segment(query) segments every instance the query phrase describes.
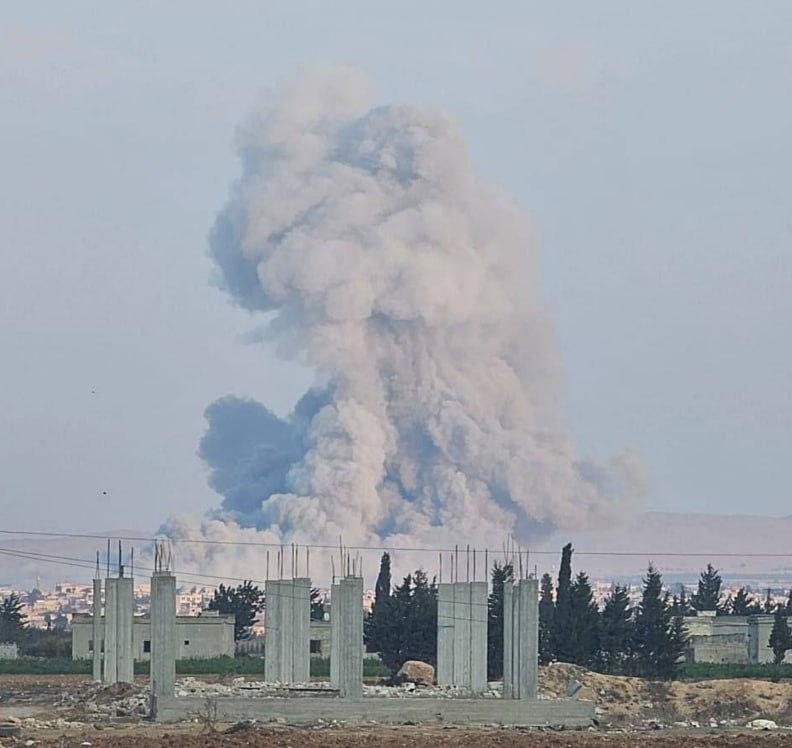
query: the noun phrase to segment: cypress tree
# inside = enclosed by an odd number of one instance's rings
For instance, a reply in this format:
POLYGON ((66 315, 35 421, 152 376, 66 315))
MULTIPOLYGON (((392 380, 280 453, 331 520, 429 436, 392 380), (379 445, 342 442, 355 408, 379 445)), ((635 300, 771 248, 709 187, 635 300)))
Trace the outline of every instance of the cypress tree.
POLYGON ((632 614, 627 588, 615 585, 605 602, 601 616, 600 645, 600 667, 608 673, 617 674, 625 674, 628 670, 628 665, 632 644, 632 614))
POLYGON ((730 615, 741 616, 751 615, 755 610, 755 604, 745 587, 741 587, 732 599, 729 608, 730 615))
POLYGON ((671 678, 676 674, 686 641, 686 634, 682 617, 674 615, 669 602, 669 594, 663 590, 661 574, 650 564, 645 578, 641 601, 635 614, 634 643, 635 658, 634 663, 636 674, 646 677, 671 678))
POLYGON ((555 655, 554 638, 554 626, 555 608, 553 582, 549 573, 545 573, 541 580, 541 588, 539 606, 539 659, 542 664, 546 664, 552 661, 555 655))
POLYGON ((784 606, 779 604, 775 610, 773 627, 769 638, 768 645, 772 649, 774 658, 773 662, 776 667, 776 680, 778 677, 778 671, 785 658, 787 650, 792 649, 792 636, 784 606))
POLYGON ((694 609, 698 611, 712 611, 721 612, 721 604, 720 604, 722 581, 720 574, 711 564, 707 564, 706 570, 700 574, 697 593, 692 596, 691 602, 694 609))
POLYGON ((514 577, 512 565, 507 563, 502 566, 496 561, 491 570, 492 591, 488 599, 487 664, 489 677, 494 680, 502 677, 503 671, 504 602, 504 585, 513 583, 514 577))
POLYGON ((380 567, 375 589, 375 601, 364 621, 364 642, 368 651, 376 652, 386 646, 387 633, 392 624, 391 615, 391 565, 389 553, 385 552, 381 558, 380 567))
POLYGON ((570 589, 570 611, 568 653, 569 661, 579 665, 590 666, 594 664, 598 651, 598 645, 600 616, 598 608, 594 601, 591 586, 587 575, 580 571, 570 589))
POLYGON ((384 552, 381 558, 380 567, 375 588, 375 605, 385 599, 390 597, 391 591, 391 560, 388 552, 384 552))
POLYGON ((572 544, 569 543, 563 547, 556 591, 556 601, 553 632, 553 636, 556 658, 561 661, 570 662, 571 651, 571 563, 573 551, 572 544))

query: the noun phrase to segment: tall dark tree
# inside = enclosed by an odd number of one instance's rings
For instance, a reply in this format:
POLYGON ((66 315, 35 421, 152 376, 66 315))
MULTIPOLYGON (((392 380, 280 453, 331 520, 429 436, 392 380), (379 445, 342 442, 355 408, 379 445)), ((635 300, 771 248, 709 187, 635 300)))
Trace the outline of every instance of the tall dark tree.
POLYGON ((310 620, 315 621, 320 621, 324 620, 325 612, 325 605, 318 588, 311 588, 310 595, 310 620))
POLYGON ((712 564, 707 564, 706 569, 700 575, 697 592, 691 597, 691 604, 696 611, 712 611, 721 612, 721 607, 720 600, 721 596, 722 580, 718 570, 713 567, 712 564))
POLYGON ((792 649, 792 635, 785 610, 783 606, 779 604, 775 610, 773 627, 769 638, 768 645, 773 651, 774 660, 774 665, 778 668, 784 660, 788 650, 792 649))
POLYGON ((364 641, 369 652, 377 652, 386 646, 386 635, 393 623, 391 611, 391 561, 388 552, 382 554, 375 590, 375 601, 364 622, 364 641))
POLYGON ((635 614, 635 621, 633 647, 634 655, 634 667, 636 674, 647 677, 672 678, 677 672, 686 642, 686 634, 682 618, 674 615, 670 605, 669 594, 663 590, 661 574, 650 564, 644 582, 641 601, 635 614))
POLYGON ((437 636, 437 587, 434 580, 430 582, 425 572, 419 569, 414 574, 406 576, 401 584, 395 588, 392 595, 381 602, 381 611, 373 631, 370 617, 363 632, 369 649, 378 652, 385 665, 395 674, 405 661, 413 659, 435 664, 436 660, 437 636))
POLYGON ((563 549, 556 590, 556 603, 554 621, 553 638, 555 646, 555 655, 558 660, 567 662, 571 661, 571 593, 572 581, 571 564, 573 551, 572 544, 568 543, 563 549))
POLYGON ((539 609, 539 659, 542 664, 546 664, 552 661, 555 655, 554 638, 554 628, 555 606, 553 581, 550 573, 545 573, 541 579, 539 609))
POLYGON ((792 587, 789 592, 785 608, 787 616, 792 615, 792 587))
POLYGON ((587 575, 581 571, 576 577, 571 587, 570 594, 570 610, 568 652, 569 661, 579 665, 590 666, 594 664, 598 653, 598 647, 600 616, 597 604, 594 600, 591 586, 587 575))
POLYGON ((601 616, 600 639, 600 667, 608 673, 617 674, 626 674, 628 670, 629 660, 632 648, 632 614, 628 592, 625 587, 615 585, 605 602, 601 616))
POLYGON ((21 644, 25 638, 27 625, 27 617, 24 611, 24 605, 19 596, 15 593, 11 593, 9 596, 4 598, 0 604, 0 642, 5 642, 21 644))
POLYGON ((227 587, 222 584, 216 589, 213 598, 206 609, 235 615, 234 636, 235 640, 242 640, 250 638, 253 626, 259 613, 265 608, 264 592, 250 581, 246 581, 236 587, 227 587))
POLYGON ((513 583, 514 577, 512 565, 507 563, 502 565, 495 561, 491 571, 492 591, 488 599, 487 664, 489 677, 494 680, 503 676, 504 617, 504 586, 513 583))
POLYGON ((728 607, 728 611, 731 615, 740 616, 745 616, 750 615, 756 612, 756 604, 749 594, 745 587, 741 587, 732 598, 728 607))
POLYGON ((771 589, 767 588, 764 602, 763 607, 763 612, 766 614, 773 614, 775 609, 772 599, 771 594, 771 589))
POLYGON ((385 552, 381 557, 380 566, 375 588, 375 605, 385 599, 390 597, 392 584, 391 575, 391 561, 389 553, 385 552))

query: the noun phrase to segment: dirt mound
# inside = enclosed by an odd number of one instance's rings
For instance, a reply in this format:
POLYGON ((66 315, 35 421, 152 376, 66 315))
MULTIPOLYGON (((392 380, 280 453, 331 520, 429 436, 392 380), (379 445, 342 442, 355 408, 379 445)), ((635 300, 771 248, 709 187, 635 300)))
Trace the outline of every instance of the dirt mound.
POLYGON ((774 683, 768 681, 743 679, 661 682, 632 677, 612 676, 592 672, 577 666, 560 663, 554 663, 540 669, 539 678, 540 693, 549 697, 565 697, 572 689, 571 684, 581 684, 575 697, 594 701, 598 706, 602 720, 616 724, 635 724, 655 720, 667 723, 682 722, 697 722, 708 726, 715 722, 741 724, 756 718, 770 718, 782 724, 792 723, 792 685, 786 682, 774 683))

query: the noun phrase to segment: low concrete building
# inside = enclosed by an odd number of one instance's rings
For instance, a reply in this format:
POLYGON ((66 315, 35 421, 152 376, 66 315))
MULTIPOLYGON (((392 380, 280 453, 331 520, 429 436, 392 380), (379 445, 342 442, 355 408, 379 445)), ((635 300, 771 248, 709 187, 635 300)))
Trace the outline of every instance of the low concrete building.
MULTIPOLYGON (((759 664, 773 662, 773 652, 769 645, 769 639, 774 619, 774 615, 732 616, 717 616, 706 612, 697 616, 685 617, 684 621, 689 635, 686 657, 689 662, 731 664, 759 664)), ((789 652, 785 661, 792 662, 792 652, 789 652)))
POLYGON ((18 647, 16 643, 0 643, 0 660, 18 659, 18 647))
MULTIPOLYGON (((220 614, 215 611, 205 611, 199 616, 176 616, 177 642, 177 659, 187 659, 210 658, 225 656, 233 657, 235 652, 234 635, 235 616, 220 614)), ((72 659, 90 659, 93 655, 93 617, 89 614, 74 614, 72 621, 72 659)), ((133 626, 133 652, 135 661, 146 661, 150 659, 151 643, 151 622, 148 616, 134 617, 133 626)), ((104 641, 99 641, 100 651, 103 651, 104 641)))

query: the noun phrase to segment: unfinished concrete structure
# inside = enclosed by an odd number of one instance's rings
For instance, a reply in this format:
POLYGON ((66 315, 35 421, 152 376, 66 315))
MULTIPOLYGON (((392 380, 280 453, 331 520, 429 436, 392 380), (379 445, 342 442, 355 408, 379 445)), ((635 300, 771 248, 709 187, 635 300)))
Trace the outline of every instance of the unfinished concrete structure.
POLYGON ((483 693, 487 688, 487 656, 488 588, 486 582, 456 582, 439 584, 438 589, 437 684, 460 687, 473 693, 483 693))
POLYGON ((337 689, 340 697, 346 699, 360 699, 362 695, 363 659, 363 576, 346 576, 331 587, 331 686, 337 689))
POLYGON ((535 578, 519 579, 516 584, 504 584, 504 622, 503 697, 507 699, 532 700, 537 699, 538 651, 538 582, 535 578))
POLYGON ((97 571, 93 583, 93 595, 91 628, 92 664, 92 677, 93 681, 98 682, 102 680, 102 655, 103 629, 101 612, 102 604, 102 584, 98 568, 98 553, 97 556, 97 571))
POLYGON ((150 679, 152 700, 174 695, 176 675, 176 579, 170 570, 170 555, 161 544, 155 547, 155 569, 151 579, 150 595, 151 599, 150 679))
POLYGON ((270 682, 291 683, 307 683, 310 679, 310 641, 309 637, 310 617, 310 600, 311 580, 305 576, 291 579, 267 580, 265 586, 265 679, 270 682))
POLYGON ((112 684, 119 682, 132 683, 134 674, 133 637, 133 618, 134 604, 133 581, 131 577, 120 576, 116 578, 106 578, 105 583, 104 652, 104 665, 102 679, 105 684, 112 684))

